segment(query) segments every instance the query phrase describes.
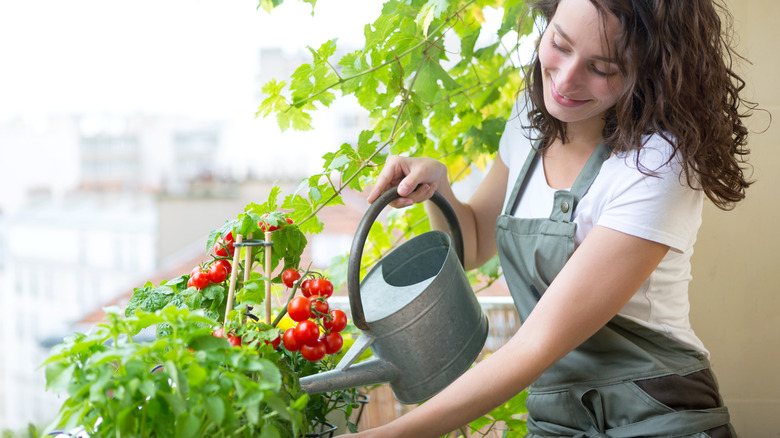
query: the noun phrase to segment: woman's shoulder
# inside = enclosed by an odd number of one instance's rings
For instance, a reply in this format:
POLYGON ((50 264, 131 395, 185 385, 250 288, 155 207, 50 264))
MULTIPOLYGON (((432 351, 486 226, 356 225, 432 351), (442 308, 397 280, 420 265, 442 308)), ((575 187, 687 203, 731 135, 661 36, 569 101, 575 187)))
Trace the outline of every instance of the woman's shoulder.
POLYGON ((643 173, 664 174, 672 172, 680 173, 681 167, 681 163, 673 145, 674 139, 671 135, 664 133, 653 133, 645 136, 642 141, 642 148, 621 152, 616 152, 616 157, 624 163, 630 170, 634 171, 638 170, 643 173))
POLYGON ((527 119, 527 114, 523 107, 523 103, 519 100, 514 105, 511 113, 505 125, 499 144, 499 153, 504 163, 511 168, 511 164, 519 160, 524 160, 529 151, 533 145, 531 131, 526 125, 527 119))

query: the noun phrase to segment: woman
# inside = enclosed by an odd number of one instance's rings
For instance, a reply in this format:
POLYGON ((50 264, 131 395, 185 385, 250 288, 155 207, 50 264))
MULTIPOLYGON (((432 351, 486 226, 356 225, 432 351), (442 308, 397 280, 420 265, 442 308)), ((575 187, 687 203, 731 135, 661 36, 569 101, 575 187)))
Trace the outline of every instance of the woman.
MULTIPOLYGON (((689 326, 687 287, 690 277, 690 261, 705 195, 723 209, 742 199, 748 185, 741 167, 747 135, 740 111, 742 81, 726 63, 732 54, 721 29, 718 7, 710 0, 540 0, 534 6, 547 20, 532 67, 523 110, 510 117, 496 160, 469 203, 458 202, 448 185, 446 167, 433 159, 390 157, 368 197, 370 202, 395 184, 401 197, 393 204, 398 208, 428 199, 436 189, 451 202, 463 227, 466 267, 477 267, 498 252, 510 290, 523 322, 516 336, 424 405, 387 425, 358 436, 438 437, 484 414, 529 386, 529 436, 667 436, 726 437, 735 435, 708 364, 708 352, 689 326)), ((433 216, 434 227, 446 230, 443 219, 433 216)))

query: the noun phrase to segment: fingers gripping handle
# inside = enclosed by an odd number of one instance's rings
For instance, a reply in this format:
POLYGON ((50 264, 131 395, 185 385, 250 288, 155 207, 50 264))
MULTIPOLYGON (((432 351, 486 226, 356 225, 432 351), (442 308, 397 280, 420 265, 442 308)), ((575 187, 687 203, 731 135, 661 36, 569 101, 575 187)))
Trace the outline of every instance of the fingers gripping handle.
MULTIPOLYGON (((394 200, 398 198, 397 188, 393 187, 387 190, 374 201, 369 207, 358 226, 351 248, 348 262, 347 285, 353 323, 362 330, 370 330, 369 326, 366 321, 360 293, 360 267, 364 246, 371 227, 374 222, 383 209, 394 200)), ((464 265, 463 237, 456 214, 446 199, 439 192, 435 192, 430 199, 442 212, 450 229, 451 237, 456 253, 462 265, 464 265)))

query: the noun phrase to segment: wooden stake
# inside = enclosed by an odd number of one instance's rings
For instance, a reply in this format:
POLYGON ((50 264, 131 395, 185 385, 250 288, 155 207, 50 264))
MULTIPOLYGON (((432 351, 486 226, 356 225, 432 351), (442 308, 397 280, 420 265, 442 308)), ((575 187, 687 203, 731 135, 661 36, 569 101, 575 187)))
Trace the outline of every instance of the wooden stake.
MULTIPOLYGON (((230 279, 229 290, 227 300, 227 304, 223 326, 227 324, 229 313, 232 311, 237 279, 237 275, 240 258, 240 247, 236 247, 234 253, 230 279)), ((241 244, 243 240, 243 236, 238 233, 234 243, 241 244)))
MULTIPOLYGON (((270 324, 272 320, 271 317, 271 283, 270 279, 272 276, 271 270, 272 270, 272 245, 266 245, 265 248, 265 299, 266 323, 270 324)), ((266 231, 264 237, 265 243, 271 242, 271 232, 266 231)))
MULTIPOLYGON (((253 247, 250 245, 245 247, 246 251, 244 261, 244 286, 249 282, 253 266, 253 257, 252 255, 253 251, 253 247)), ((251 241, 252 237, 252 233, 247 234, 247 241, 251 241)), ((241 319, 242 323, 246 322, 245 319, 245 315, 243 315, 241 319)))

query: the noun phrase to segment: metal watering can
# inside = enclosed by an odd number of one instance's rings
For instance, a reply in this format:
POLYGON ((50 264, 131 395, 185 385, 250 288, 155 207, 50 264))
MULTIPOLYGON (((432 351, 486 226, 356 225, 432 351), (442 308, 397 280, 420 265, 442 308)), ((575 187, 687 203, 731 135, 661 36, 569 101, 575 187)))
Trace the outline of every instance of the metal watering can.
POLYGON ((390 202, 399 197, 395 187, 379 197, 369 208, 360 222, 353 241, 348 262, 348 290, 353 322, 363 332, 333 370, 299 379, 301 386, 308 393, 313 394, 388 382, 398 401, 407 404, 419 403, 438 393, 469 368, 480 353, 487 337, 488 323, 463 269, 463 241, 456 215, 447 201, 437 191, 431 199, 445 216, 454 240, 454 249, 448 234, 440 231, 431 231, 410 239, 380 260, 360 282, 360 266, 364 245, 371 226, 379 214, 390 202), (354 365, 355 360, 370 346, 374 357, 354 365))

